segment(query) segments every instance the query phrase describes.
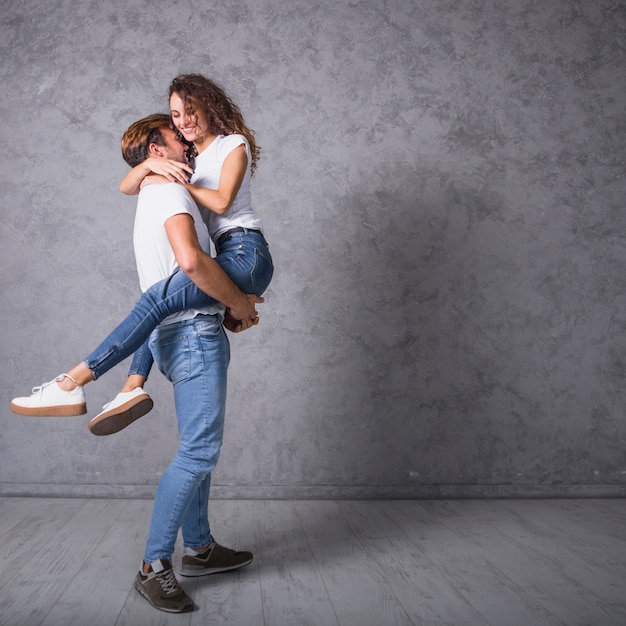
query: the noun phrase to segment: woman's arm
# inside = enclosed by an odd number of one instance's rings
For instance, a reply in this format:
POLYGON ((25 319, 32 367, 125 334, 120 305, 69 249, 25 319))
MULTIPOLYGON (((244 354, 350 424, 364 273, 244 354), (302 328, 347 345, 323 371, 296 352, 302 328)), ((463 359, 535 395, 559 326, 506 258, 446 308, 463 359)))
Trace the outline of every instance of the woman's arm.
POLYGON ((143 179, 147 176, 153 173, 163 176, 170 182, 179 182, 184 184, 188 183, 189 175, 193 173, 193 169, 187 164, 175 160, 160 158, 150 157, 130 170, 123 179, 120 185, 120 191, 127 195, 135 195, 139 193, 143 179))
POLYGON ((239 190, 245 174, 248 163, 248 159, 245 144, 242 144, 230 152, 224 161, 217 190, 209 189, 193 184, 184 185, 196 203, 219 215, 226 213, 232 205, 239 190))

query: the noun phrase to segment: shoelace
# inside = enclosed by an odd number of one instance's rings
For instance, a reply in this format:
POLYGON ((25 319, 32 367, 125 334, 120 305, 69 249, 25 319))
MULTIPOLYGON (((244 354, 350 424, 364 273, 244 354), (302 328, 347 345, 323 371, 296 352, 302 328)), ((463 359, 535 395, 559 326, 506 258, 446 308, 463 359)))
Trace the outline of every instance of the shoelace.
POLYGON ((40 395, 43 394, 44 389, 50 386, 55 383, 62 381, 65 376, 77 385, 77 381, 71 376, 65 373, 58 376, 54 379, 50 381, 43 383, 39 386, 33 387, 31 391, 33 395, 39 393, 40 395))
POLYGON ((54 383, 56 383, 57 378, 53 380, 43 383, 39 386, 33 387, 32 389, 32 393, 33 395, 38 393, 41 395, 46 387, 48 387, 54 383))
POLYGON ((178 591, 178 584, 171 569, 166 572, 157 574, 156 578, 166 595, 172 595, 178 591))

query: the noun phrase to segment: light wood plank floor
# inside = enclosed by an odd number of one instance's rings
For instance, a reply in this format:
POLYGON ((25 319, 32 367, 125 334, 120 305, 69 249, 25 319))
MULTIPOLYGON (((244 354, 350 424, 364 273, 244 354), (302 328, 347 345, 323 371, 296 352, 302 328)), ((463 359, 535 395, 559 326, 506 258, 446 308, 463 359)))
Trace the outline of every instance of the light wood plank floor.
MULTIPOLYGON (((256 555, 252 565, 239 571, 196 579, 179 578, 199 608, 191 614, 173 615, 157 611, 131 588, 142 553, 152 504, 149 500, 69 499, 0 497, 0 626, 139 626, 224 624, 240 626, 323 626, 486 625, 495 626, 572 625, 626 626, 626 499, 536 500, 266 501, 214 500, 211 505, 212 529, 218 541, 231 547, 251 549, 256 555)), ((173 563, 178 570, 181 550, 179 540, 173 563)))

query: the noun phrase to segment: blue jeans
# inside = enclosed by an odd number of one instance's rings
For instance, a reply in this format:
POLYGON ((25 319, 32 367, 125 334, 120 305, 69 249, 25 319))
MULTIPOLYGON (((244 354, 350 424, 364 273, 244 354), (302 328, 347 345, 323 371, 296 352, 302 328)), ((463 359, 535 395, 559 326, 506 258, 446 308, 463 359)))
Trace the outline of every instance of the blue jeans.
MULTIPOLYGON (((216 301, 198 288, 182 271, 178 271, 146 290, 130 313, 84 361, 96 379, 131 354, 135 354, 128 374, 140 374, 147 379, 153 363, 153 357, 148 345, 149 334, 169 315, 186 310, 214 305, 216 301)), ((273 264, 267 243, 259 232, 234 233, 219 248, 215 259, 235 284, 245 293, 263 294, 270 282, 273 274, 273 264)))
POLYGON ((184 545, 196 549, 209 545, 212 540, 208 518, 208 507, 211 473, 217 463, 223 436, 227 383, 227 371, 230 358, 229 342, 218 315, 200 315, 193 319, 162 326, 156 329, 150 338, 150 347, 160 370, 173 384, 180 440, 178 452, 159 482, 155 499, 144 559, 148 564, 160 558, 171 559, 178 531, 182 527, 184 545))

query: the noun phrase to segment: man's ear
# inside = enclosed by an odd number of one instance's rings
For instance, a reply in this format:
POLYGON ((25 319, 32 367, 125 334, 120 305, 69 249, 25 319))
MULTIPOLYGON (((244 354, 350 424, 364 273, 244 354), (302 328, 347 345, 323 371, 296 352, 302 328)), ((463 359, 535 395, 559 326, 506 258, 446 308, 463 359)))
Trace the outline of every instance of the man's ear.
POLYGON ((160 158, 164 156, 162 149, 163 148, 154 142, 149 144, 148 149, 149 156, 156 157, 160 158))

